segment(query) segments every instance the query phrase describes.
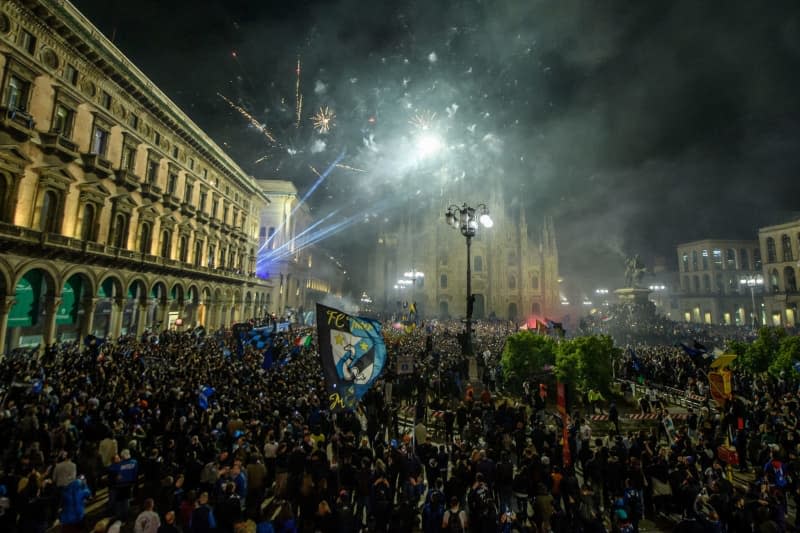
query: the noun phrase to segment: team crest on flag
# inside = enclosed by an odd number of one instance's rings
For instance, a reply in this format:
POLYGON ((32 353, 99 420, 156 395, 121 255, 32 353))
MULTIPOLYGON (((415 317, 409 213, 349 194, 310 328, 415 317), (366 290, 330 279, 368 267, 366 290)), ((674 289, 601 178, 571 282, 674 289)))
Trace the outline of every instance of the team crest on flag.
POLYGON ((386 358, 386 350, 379 322, 368 318, 355 317, 343 312, 317 303, 317 322, 319 350, 328 390, 331 409, 352 408, 381 374, 386 358))

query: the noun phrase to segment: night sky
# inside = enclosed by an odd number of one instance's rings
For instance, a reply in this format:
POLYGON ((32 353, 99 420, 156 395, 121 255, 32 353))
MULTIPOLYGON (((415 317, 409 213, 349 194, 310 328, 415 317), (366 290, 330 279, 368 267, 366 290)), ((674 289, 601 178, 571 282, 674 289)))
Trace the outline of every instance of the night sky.
POLYGON ((641 253, 649 265, 660 255, 674 268, 675 244, 702 238, 756 238, 758 227, 800 217, 800 5, 796 0, 662 1, 495 0, 297 1, 80 0, 74 3, 179 106, 253 176, 292 179, 303 191, 341 153, 348 168, 337 168, 310 200, 318 217, 336 208, 367 213, 346 235, 370 231, 375 220, 391 221, 394 211, 379 200, 404 194, 412 197, 454 183, 482 178, 484 187, 500 182, 526 207, 532 222, 545 213, 555 216, 563 274, 587 289, 598 284, 620 286, 625 255, 641 253), (336 114, 329 132, 319 132, 310 118, 325 105, 336 114), (420 136, 440 138, 441 150, 422 158, 418 149, 420 136), (299 128, 296 122, 296 62, 300 58, 303 106, 299 128), (246 109, 276 141, 271 141, 219 95, 246 109))

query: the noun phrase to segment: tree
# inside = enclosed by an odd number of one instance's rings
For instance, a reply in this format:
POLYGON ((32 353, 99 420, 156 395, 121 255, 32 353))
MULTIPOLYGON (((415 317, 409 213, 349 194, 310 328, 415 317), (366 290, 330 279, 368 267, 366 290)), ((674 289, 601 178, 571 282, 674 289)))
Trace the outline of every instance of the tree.
POLYGON ((780 340, 776 356, 772 360, 768 368, 768 372, 777 377, 782 371, 789 375, 794 371, 794 364, 800 360, 800 337, 796 336, 783 336, 780 340))
POLYGON ((579 391, 586 391, 592 388, 608 394, 610 383, 612 379, 612 360, 620 355, 620 349, 615 347, 612 338, 606 335, 596 335, 575 338, 567 341, 562 341, 558 346, 556 357, 556 375, 560 381, 571 384, 579 391))
POLYGON ((505 379, 511 383, 520 384, 526 379, 533 375, 542 373, 546 365, 555 365, 555 342, 549 337, 536 334, 530 331, 524 330, 508 337, 501 358, 501 364, 505 379))
POLYGON ((771 362, 778 354, 781 342, 786 336, 785 330, 778 327, 762 327, 759 330, 757 339, 748 345, 744 352, 739 354, 736 360, 736 366, 740 369, 755 374, 766 372, 770 367, 771 362))

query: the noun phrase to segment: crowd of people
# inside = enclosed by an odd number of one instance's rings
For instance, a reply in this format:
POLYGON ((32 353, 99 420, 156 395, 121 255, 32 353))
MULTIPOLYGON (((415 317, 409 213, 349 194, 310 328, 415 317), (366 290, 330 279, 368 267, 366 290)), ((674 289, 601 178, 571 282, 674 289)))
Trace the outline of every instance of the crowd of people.
MULTIPOLYGON (((475 345, 482 381, 470 382, 470 365, 461 351, 457 324, 442 322, 395 330, 389 322, 384 329, 389 357, 383 376, 353 410, 330 410, 316 345, 296 348, 292 333, 278 333, 273 365, 265 370, 262 355, 253 345, 239 349, 232 332, 165 332, 157 336, 50 346, 39 358, 18 352, 0 362, 2 471, 0 475, 0 532, 43 532, 57 526, 63 531, 210 532, 505 531, 638 531, 640 520, 680 516, 684 531, 791 531, 787 518, 800 493, 797 380, 737 376, 737 401, 719 410, 709 403, 672 427, 662 424, 646 429, 590 424, 585 406, 573 405, 566 438, 546 387, 526 381, 522 396, 504 394, 499 359, 510 328, 504 323, 477 323, 475 345), (749 484, 743 489, 729 479, 717 449, 729 435, 749 484), (399 372, 396 361, 412 355, 416 368, 410 375, 399 372)), ((617 363, 618 375, 705 395, 703 374, 687 357, 669 346, 639 343, 617 363)))

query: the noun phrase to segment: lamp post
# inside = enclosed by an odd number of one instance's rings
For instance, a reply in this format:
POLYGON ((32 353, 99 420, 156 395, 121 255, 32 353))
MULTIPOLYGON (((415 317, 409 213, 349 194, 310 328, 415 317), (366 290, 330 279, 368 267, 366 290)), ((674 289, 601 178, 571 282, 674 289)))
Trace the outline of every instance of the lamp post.
POLYGON ((489 211, 485 204, 480 204, 474 208, 465 203, 460 206, 454 204, 449 206, 445 214, 446 221, 450 226, 459 230, 466 240, 467 258, 466 283, 466 334, 462 346, 462 354, 473 356, 472 339, 472 320, 474 300, 471 290, 471 240, 476 235, 479 223, 487 228, 493 227, 493 221, 489 215, 489 211))
MULTIPOLYGON (((764 281, 762 275, 750 274, 740 279, 740 285, 745 285, 750 288, 752 311, 752 325, 754 329, 756 329, 757 321, 757 316, 755 300, 755 287, 763 285, 764 281)), ((759 319, 757 323, 761 323, 759 319)))

